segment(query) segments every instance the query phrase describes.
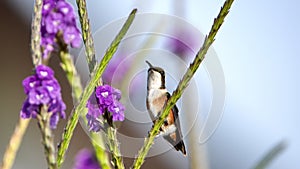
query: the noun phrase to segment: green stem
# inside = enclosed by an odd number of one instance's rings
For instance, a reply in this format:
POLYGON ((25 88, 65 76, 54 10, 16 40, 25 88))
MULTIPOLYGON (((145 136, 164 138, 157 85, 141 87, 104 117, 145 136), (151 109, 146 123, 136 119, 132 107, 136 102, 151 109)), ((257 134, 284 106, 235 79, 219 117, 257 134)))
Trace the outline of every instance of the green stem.
POLYGON ((285 141, 281 141, 273 147, 259 162, 254 168, 255 169, 263 169, 267 168, 268 164, 283 151, 286 147, 286 143, 285 141))
POLYGON ((61 143, 58 150, 58 166, 61 166, 64 157, 67 149, 68 149, 74 130, 78 122, 79 117, 84 110, 88 100, 94 89, 96 85, 99 81, 109 61, 112 57, 116 51, 119 45, 119 44, 127 32, 135 16, 136 10, 137 9, 134 9, 129 16, 127 20, 118 34, 112 42, 105 54, 99 65, 96 68, 94 76, 93 74, 90 81, 84 90, 81 97, 81 100, 75 109, 67 123, 67 125, 63 134, 61 143))
POLYGON ((98 162, 102 169, 111 169, 110 160, 104 148, 105 146, 103 141, 103 137, 96 134, 96 133, 90 132, 92 139, 92 144, 94 148, 96 156, 98 160, 98 162))
MULTIPOLYGON (((93 72, 94 68, 96 64, 95 55, 95 51, 93 43, 93 39, 91 33, 89 21, 87 12, 86 1, 84 0, 76 0, 78 8, 78 11, 80 19, 83 37, 84 43, 85 43, 87 60, 89 67, 90 72, 93 72)), ((109 144, 113 146, 115 151, 112 154, 113 161, 115 161, 117 166, 124 168, 122 161, 122 157, 121 159, 120 156, 115 156, 118 154, 120 154, 117 148, 116 150, 116 147, 118 147, 117 141, 115 133, 111 133, 107 135, 114 136, 110 139, 109 140, 109 144)), ((109 132, 113 130, 108 130, 109 132)))
POLYGON ((144 162, 144 160, 150 149, 153 143, 155 136, 159 133, 159 129, 162 125, 165 119, 169 113, 171 109, 176 103, 181 96, 183 92, 188 85, 189 82, 203 60, 209 48, 214 41, 216 35, 219 29, 224 21, 224 19, 229 12, 229 10, 234 0, 226 0, 218 15, 215 19, 212 27, 210 31, 208 36, 205 39, 204 43, 197 54, 194 60, 190 65, 190 66, 187 70, 182 79, 179 83, 175 91, 173 92, 171 97, 166 104, 160 116, 153 126, 150 132, 149 131, 149 135, 145 140, 144 145, 139 152, 137 159, 134 161, 133 168, 135 169, 139 169, 142 165, 144 162))
POLYGON ((78 12, 80 20, 82 33, 83 40, 85 45, 85 49, 86 57, 89 68, 90 73, 94 72, 95 67, 97 63, 96 61, 94 44, 93 39, 93 37, 91 31, 88 16, 86 2, 85 0, 76 0, 76 1, 78 8, 78 12))
POLYGON ((73 62, 73 60, 70 54, 69 53, 66 45, 62 46, 61 44, 61 49, 59 55, 60 53, 61 65, 62 69, 65 71, 67 79, 72 88, 72 98, 75 98, 76 102, 78 103, 80 99, 80 97, 82 93, 82 87, 80 77, 73 62))
POLYGON ((50 118, 52 114, 47 112, 48 107, 43 106, 40 111, 40 114, 37 115, 38 124, 42 135, 42 144, 44 145, 45 153, 49 169, 57 169, 56 156, 55 148, 54 143, 54 139, 51 128, 50 127, 50 118))
MULTIPOLYGON (((67 78, 68 81, 72 88, 72 93, 73 97, 77 103, 80 101, 80 97, 82 93, 82 87, 80 82, 81 82, 79 74, 78 74, 70 54, 68 53, 67 48, 66 48, 61 44, 60 56, 61 60, 61 66, 64 71, 65 71, 67 78)), ((108 156, 104 149, 97 145, 102 143, 103 142, 103 138, 98 135, 91 133, 92 140, 92 144, 95 150, 97 158, 102 169, 111 169, 108 156), (93 140, 97 140, 97 144, 95 141, 93 140)), ((87 122, 85 119, 85 123, 87 126, 87 122)))
MULTIPOLYGON (((84 1, 77 0, 78 12, 79 14, 83 39, 85 46, 86 57, 90 72, 94 72, 93 71, 97 63, 95 57, 95 52, 93 38, 91 32, 87 11, 86 2, 84 1)), ((80 97, 82 93, 82 88, 81 84, 80 77, 78 74, 72 59, 71 58, 70 54, 64 49, 60 52, 63 52, 60 54, 61 60, 61 65, 63 69, 66 73, 67 78, 72 88, 72 94, 77 104, 80 100, 80 97)), ((99 164, 100 165, 102 169, 111 169, 108 156, 104 148, 98 145, 102 143, 103 143, 103 138, 101 136, 94 134, 96 133, 91 133, 92 140, 92 144, 94 148, 99 164), (93 140, 97 140, 97 144, 95 141, 93 140)), ((85 123, 87 126, 87 123, 85 119, 85 123)))
POLYGON ((105 131, 107 134, 108 144, 110 151, 112 155, 112 161, 116 169, 125 169, 123 162, 123 161, 119 148, 119 144, 117 140, 116 133, 117 130, 107 125, 106 124, 105 131))

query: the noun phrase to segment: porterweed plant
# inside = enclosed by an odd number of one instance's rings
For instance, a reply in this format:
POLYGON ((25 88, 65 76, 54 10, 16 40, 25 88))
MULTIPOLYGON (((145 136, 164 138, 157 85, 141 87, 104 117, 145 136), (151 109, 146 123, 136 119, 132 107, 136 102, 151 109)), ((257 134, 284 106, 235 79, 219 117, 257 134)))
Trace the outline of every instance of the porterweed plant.
MULTIPOLYGON (((118 127, 126 119, 127 109, 122 98, 126 93, 126 88, 122 87, 122 81, 128 78, 127 74, 134 65, 134 60, 130 60, 124 67, 120 64, 126 61, 121 57, 128 54, 121 51, 117 53, 125 36, 135 22, 138 12, 137 8, 132 10, 115 36, 106 48, 103 56, 97 56, 90 22, 96 22, 88 18, 87 4, 86 0, 76 0, 78 14, 73 6, 65 0, 35 0, 31 31, 31 51, 33 66, 32 74, 25 78, 22 84, 24 89, 25 99, 23 104, 20 108, 20 119, 8 145, 1 165, 1 169, 10 169, 13 165, 20 143, 30 121, 37 122, 40 133, 48 168, 53 169, 61 168, 64 161, 68 158, 67 153, 75 128, 81 118, 83 124, 88 130, 94 150, 92 151, 85 149, 81 150, 76 157, 73 169, 109 169, 114 168, 125 169, 124 160, 120 148, 122 142, 118 142, 118 127), (70 113, 66 113, 66 106, 62 97, 61 88, 49 61, 54 57, 58 57, 62 68, 72 90, 72 95, 74 102, 74 110, 70 113), (74 56, 70 53, 70 48, 79 48, 83 43, 85 56, 85 63, 88 68, 88 75, 90 79, 84 88, 78 68, 75 64, 74 56), (61 120, 68 120, 59 143, 55 143, 53 131, 61 120), (114 76, 115 70, 121 66, 121 74, 114 76), (115 56, 120 54, 120 58, 115 56), (117 80, 117 84, 112 83, 117 80), (66 114, 70 114, 68 118, 66 114)), ((161 133, 161 128, 165 123, 176 103, 181 97, 206 55, 225 19, 234 0, 226 0, 204 40, 177 86, 170 96, 167 101, 162 102, 163 108, 159 113, 147 135, 144 139, 144 144, 136 154, 131 168, 136 169, 141 168, 156 138, 161 133)), ((175 40, 168 43, 172 51, 179 53, 181 58, 185 58, 187 47, 175 40)), ((136 44, 146 47, 155 42, 156 38, 148 38, 136 44)), ((189 34, 189 32, 180 32, 180 34, 189 34)), ((187 147, 187 156, 190 151, 187 147)), ((123 44, 122 48, 127 48, 123 44)))

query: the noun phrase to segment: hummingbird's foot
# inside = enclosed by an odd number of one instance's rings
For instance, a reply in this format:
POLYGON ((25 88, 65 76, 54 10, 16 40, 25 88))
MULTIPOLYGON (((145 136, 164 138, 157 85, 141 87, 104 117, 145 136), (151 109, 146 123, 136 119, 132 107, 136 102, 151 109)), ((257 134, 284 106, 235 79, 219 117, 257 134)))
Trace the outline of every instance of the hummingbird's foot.
MULTIPOLYGON (((162 135, 162 132, 159 133, 159 134, 154 137, 157 138, 162 135)), ((150 131, 148 131, 148 138, 150 135, 150 131)))
POLYGON ((164 135, 164 132, 160 131, 159 133, 155 138, 159 137, 160 136, 164 135))

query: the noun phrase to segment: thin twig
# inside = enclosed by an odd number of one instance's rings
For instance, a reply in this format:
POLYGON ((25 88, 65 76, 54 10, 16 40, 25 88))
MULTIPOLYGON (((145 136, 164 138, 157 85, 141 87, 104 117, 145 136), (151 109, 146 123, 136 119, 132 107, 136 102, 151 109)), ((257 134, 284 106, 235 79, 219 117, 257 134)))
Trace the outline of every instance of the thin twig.
POLYGON ((27 128, 30 121, 30 119, 24 119, 20 118, 18 123, 12 136, 11 137, 9 144, 4 154, 2 164, 0 168, 3 169, 9 169, 12 167, 16 154, 18 150, 24 134, 25 134, 27 128))
POLYGON ((155 136, 159 133, 159 129, 162 125, 165 119, 169 113, 171 109, 176 103, 181 96, 186 87, 188 86, 189 82, 203 60, 209 48, 214 41, 216 35, 219 29, 224 21, 224 19, 229 12, 229 10, 234 0, 226 0, 218 15, 215 19, 212 27, 210 31, 208 36, 205 39, 204 43, 197 54, 194 60, 190 65, 190 66, 187 70, 182 79, 179 83, 175 91, 173 92, 171 97, 166 104, 164 110, 162 111, 160 116, 153 126, 149 134, 148 138, 145 139, 144 145, 139 152, 137 159, 134 161, 133 168, 135 169, 139 169, 142 165, 144 162, 144 160, 150 149, 153 143, 155 136))

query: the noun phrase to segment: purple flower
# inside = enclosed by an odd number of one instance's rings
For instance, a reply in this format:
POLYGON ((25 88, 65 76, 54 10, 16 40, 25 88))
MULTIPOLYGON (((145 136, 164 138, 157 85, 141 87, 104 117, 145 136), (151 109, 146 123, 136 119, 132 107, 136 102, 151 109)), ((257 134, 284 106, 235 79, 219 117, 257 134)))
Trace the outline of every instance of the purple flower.
POLYGON ((89 131, 93 131, 96 132, 100 131, 101 127, 101 123, 98 118, 103 114, 105 110, 102 109, 102 107, 99 107, 97 101, 97 97, 96 99, 95 95, 92 95, 88 101, 87 105, 86 106, 88 109, 88 114, 87 112, 86 117, 88 121, 89 131))
POLYGON ((65 112, 64 112, 66 108, 65 104, 62 100, 60 91, 61 91, 60 85, 55 78, 53 70, 49 67, 44 65, 38 65, 35 70, 35 74, 24 79, 23 82, 24 91, 27 96, 26 100, 24 101, 22 109, 20 113, 20 118, 35 118, 40 112, 41 107, 45 106, 48 107, 48 112, 52 114, 50 118, 50 127, 55 129, 60 116, 60 118, 65 118, 65 112))
POLYGON ((63 14, 65 17, 65 21, 73 24, 74 22, 75 24, 75 14, 71 5, 63 0, 59 0, 57 3, 56 7, 59 13, 63 14))
POLYGON ((92 95, 87 104, 88 112, 86 116, 90 130, 96 132, 100 131, 101 127, 100 116, 104 114, 104 112, 110 112, 113 121, 123 121, 125 118, 124 112, 125 108, 119 101, 121 98, 121 94, 120 90, 114 88, 108 85, 102 85, 104 86, 99 86, 96 88, 95 95, 92 95))
POLYGON ((41 31, 44 36, 44 38, 43 36, 41 40, 41 44, 43 51, 43 57, 46 58, 49 56, 52 51, 54 51, 55 45, 56 47, 55 42, 55 35, 53 34, 43 33, 46 31, 42 29, 41 31))
POLYGON ((69 26, 65 28, 64 31, 63 37, 64 41, 66 44, 70 44, 71 46, 75 48, 79 48, 81 44, 81 41, 80 32, 77 28, 72 26, 69 26))
POLYGON ((45 0, 43 1, 42 16, 44 16, 50 12, 53 8, 55 6, 55 2, 52 0, 45 0))
POLYGON ((28 94, 30 90, 36 88, 38 86, 40 86, 40 80, 39 82, 37 78, 36 77, 36 76, 30 76, 26 78, 25 78, 22 83, 24 88, 24 92, 27 94, 28 94))
POLYGON ((54 79, 54 74, 53 70, 49 67, 44 65, 40 65, 36 67, 36 74, 38 78, 42 80, 45 79, 49 79, 47 80, 51 79, 54 79))
MULTIPOLYGON (((88 114, 94 117, 100 117, 98 116, 103 115, 105 110, 104 111, 103 107, 99 107, 97 102, 95 101, 96 102, 92 102, 93 99, 89 98, 91 99, 88 101, 86 108, 87 107, 89 111, 88 110, 88 114)), ((96 101, 96 98, 95 99, 96 101)))
POLYGON ((99 102, 99 104, 107 106, 111 105, 114 101, 113 92, 113 88, 111 86, 107 85, 102 85, 104 86, 100 86, 96 88, 96 97, 98 98, 99 102))
POLYGON ((89 131, 98 132, 102 129, 102 126, 100 121, 96 118, 95 117, 95 116, 88 114, 87 113, 86 117, 88 121, 89 131))
POLYGON ((59 119, 59 117, 58 113, 53 113, 50 118, 50 126, 57 126, 59 119))
POLYGON ((117 89, 114 89, 112 94, 113 94, 114 99, 116 100, 120 100, 121 98, 121 91, 117 89))
POLYGON ((64 18, 63 14, 54 12, 50 12, 45 18, 45 25, 47 33, 51 34, 52 33, 56 34, 59 30, 63 30, 65 28, 65 24, 63 22, 63 16, 64 18))
POLYGON ((48 112, 52 112, 53 114, 58 113, 59 113, 60 117, 64 119, 66 118, 66 116, 65 112, 66 106, 62 99, 60 95, 58 95, 56 99, 52 99, 52 100, 49 104, 48 112))
POLYGON ((42 86, 40 86, 36 88, 31 90, 30 91, 28 95, 28 102, 33 105, 46 105, 50 102, 50 98, 48 94, 48 92, 46 88, 42 86))
POLYGON ((48 92, 50 97, 51 98, 53 99, 61 94, 61 89, 59 84, 56 79, 51 79, 53 80, 46 80, 42 81, 42 86, 47 89, 48 92))
POLYGON ((125 108, 120 102, 116 101, 113 104, 108 107, 108 111, 112 113, 113 121, 123 121, 125 119, 124 112, 125 108))
POLYGON ((66 44, 76 48, 80 47, 81 41, 81 37, 80 32, 76 24, 76 18, 75 13, 71 5, 64 0, 44 0, 44 3, 42 11, 41 32, 41 44, 43 51, 43 58, 47 58, 50 54, 58 45, 56 44, 57 40, 62 40, 66 44), (59 32, 61 34, 61 38, 57 39, 56 38, 59 32))
POLYGON ((26 99, 23 104, 22 111, 21 109, 20 117, 26 119, 24 118, 28 118, 32 117, 35 118, 40 109, 39 105, 30 104, 28 100, 29 99, 26 99))
POLYGON ((87 149, 81 149, 83 150, 79 151, 75 158, 75 163, 73 169, 101 169, 101 167, 99 165, 96 157, 95 154, 87 149))

